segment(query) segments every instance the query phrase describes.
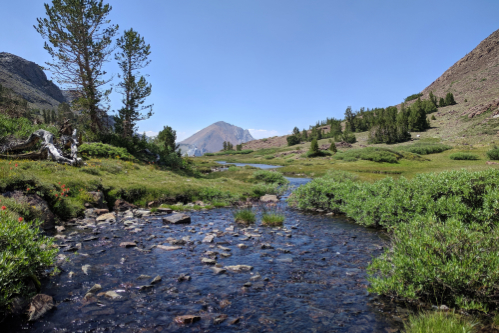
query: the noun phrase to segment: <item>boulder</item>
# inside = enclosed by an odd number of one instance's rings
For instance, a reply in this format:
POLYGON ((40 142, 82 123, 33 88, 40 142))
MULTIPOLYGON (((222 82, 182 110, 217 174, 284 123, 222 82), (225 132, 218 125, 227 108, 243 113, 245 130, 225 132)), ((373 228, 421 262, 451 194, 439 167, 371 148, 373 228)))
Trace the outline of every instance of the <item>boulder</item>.
POLYGON ((191 217, 185 214, 173 214, 173 215, 166 217, 163 218, 163 222, 165 223, 178 224, 182 224, 191 223, 191 217))
POLYGON ((47 202, 37 195, 33 194, 24 195, 24 193, 20 191, 13 191, 11 192, 7 192, 2 195, 5 197, 10 198, 21 204, 27 204, 40 212, 40 220, 44 222, 41 224, 41 228, 45 230, 49 230, 55 228, 55 216, 50 210, 47 202))
POLYGON ((93 201, 94 202, 88 204, 91 204, 89 205, 97 208, 105 209, 106 207, 106 205, 104 203, 104 196, 102 192, 98 191, 96 192, 88 192, 88 194, 92 197, 93 201))
POLYGON ((38 294, 32 299, 28 313, 29 315, 29 321, 34 321, 38 319, 54 307, 54 302, 52 297, 48 295, 42 294, 38 294))
POLYGON ((229 270, 234 272, 238 272, 249 271, 253 269, 253 267, 248 265, 236 265, 232 266, 229 266, 223 267, 229 270))
POLYGON ((96 221, 99 222, 101 221, 114 220, 115 222, 116 218, 114 213, 106 213, 108 214, 103 214, 97 217, 96 221))
POLYGON ((168 251, 180 249, 183 247, 179 246, 171 246, 157 245, 156 247, 160 249, 168 251))
POLYGON ((164 213, 169 214, 173 212, 173 210, 169 208, 165 208, 159 207, 158 209, 157 207, 157 212, 160 213, 164 213))
POLYGON ((109 210, 107 209, 96 209, 93 211, 96 215, 100 215, 109 213, 109 210))
POLYGON ((271 195, 267 194, 263 196, 260 199, 261 202, 279 202, 279 200, 276 195, 271 195))
POLYGON ((121 211, 119 212, 135 209, 138 207, 134 205, 129 203, 124 200, 120 199, 117 199, 114 204, 114 210, 117 211, 121 211))
POLYGON ((136 243, 134 242, 122 242, 121 244, 120 242, 120 247, 126 247, 124 248, 132 247, 136 247, 136 243))

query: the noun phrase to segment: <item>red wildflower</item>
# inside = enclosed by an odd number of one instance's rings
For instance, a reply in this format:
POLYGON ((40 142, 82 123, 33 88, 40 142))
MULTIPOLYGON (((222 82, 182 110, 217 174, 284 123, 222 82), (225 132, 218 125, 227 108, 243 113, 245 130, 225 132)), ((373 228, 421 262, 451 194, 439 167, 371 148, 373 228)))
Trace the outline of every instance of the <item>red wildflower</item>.
POLYGON ((1 209, 2 210, 6 210, 6 206, 2 206, 1 209))
POLYGON ((65 184, 64 184, 60 187, 65 188, 65 184))
POLYGON ((55 194, 56 197, 58 197, 58 194, 55 194))
POLYGON ((27 191, 30 191, 30 188, 27 188, 27 191))
POLYGON ((16 162, 15 167, 18 167, 18 164, 16 162))
POLYGON ((19 222, 22 222, 23 220, 22 216, 21 218, 20 216, 18 219, 19 222))

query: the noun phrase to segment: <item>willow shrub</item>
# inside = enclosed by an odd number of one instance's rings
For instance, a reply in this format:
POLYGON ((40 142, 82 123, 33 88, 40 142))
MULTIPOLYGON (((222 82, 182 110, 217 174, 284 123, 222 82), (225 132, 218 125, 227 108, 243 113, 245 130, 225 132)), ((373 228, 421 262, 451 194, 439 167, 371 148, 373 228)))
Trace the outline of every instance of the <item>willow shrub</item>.
POLYGON ((488 221, 499 222, 499 200, 499 170, 491 169, 485 171, 471 172, 465 170, 420 174, 409 181, 405 178, 395 179, 388 177, 374 183, 366 183, 357 182, 347 177, 338 179, 330 174, 312 181, 298 188, 290 199, 291 203, 301 209, 317 208, 335 212, 341 212, 356 220, 360 224, 367 226, 378 226, 389 228, 402 223, 406 223, 413 219, 415 215, 432 215, 443 221, 452 217, 460 219, 465 222, 475 221, 479 223, 488 221))
POLYGON ((32 292, 27 286, 30 281, 38 282, 38 278, 45 267, 52 265, 55 256, 58 250, 52 247, 53 242, 50 238, 40 235, 37 227, 39 222, 35 222, 31 225, 19 219, 17 215, 0 206, 0 308, 7 308, 14 296, 29 297, 32 292))
POLYGON ((260 171, 255 171, 253 174, 254 178, 259 181, 262 181, 268 184, 270 183, 285 184, 286 184, 290 182, 280 173, 275 171, 263 170, 258 170, 260 171))
POLYGON ((368 268, 371 292, 399 296, 409 299, 422 299, 435 304, 445 304, 449 306, 457 306, 464 309, 485 311, 489 308, 496 307, 499 302, 499 237, 499 229, 493 224, 471 222, 467 223, 455 218, 451 218, 444 222, 432 217, 418 217, 406 224, 400 224, 393 232, 392 249, 375 259, 368 268))

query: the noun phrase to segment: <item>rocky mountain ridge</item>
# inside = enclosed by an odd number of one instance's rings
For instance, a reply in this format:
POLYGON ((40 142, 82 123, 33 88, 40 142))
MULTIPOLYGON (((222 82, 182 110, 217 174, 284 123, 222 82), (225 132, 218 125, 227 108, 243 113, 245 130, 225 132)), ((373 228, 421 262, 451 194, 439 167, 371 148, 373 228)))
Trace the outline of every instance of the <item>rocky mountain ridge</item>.
POLYGON ((68 101, 57 85, 50 81, 39 65, 15 55, 5 52, 0 52, 0 84, 5 87, 9 88, 29 102, 31 107, 42 109, 51 109, 56 108, 60 103, 68 101))
POLYGON ((222 121, 219 121, 199 131, 190 137, 179 143, 183 153, 187 152, 188 156, 201 156, 205 153, 210 152, 216 152, 222 150, 224 141, 231 142, 234 146, 243 143, 254 140, 249 131, 222 121))

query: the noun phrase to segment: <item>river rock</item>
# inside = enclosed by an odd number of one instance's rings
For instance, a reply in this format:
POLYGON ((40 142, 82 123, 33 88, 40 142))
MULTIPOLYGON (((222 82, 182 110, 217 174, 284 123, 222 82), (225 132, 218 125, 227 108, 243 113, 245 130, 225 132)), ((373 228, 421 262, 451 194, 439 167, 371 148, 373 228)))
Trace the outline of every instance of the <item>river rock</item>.
POLYGON ((151 282, 151 284, 154 284, 161 281, 162 280, 161 276, 157 275, 151 282))
POLYGON ((217 267, 211 267, 210 269, 212 270, 215 275, 217 275, 221 274, 226 273, 226 269, 221 268, 217 267))
POLYGON ((246 249, 248 246, 245 244, 241 244, 243 243, 237 245, 237 247, 239 247, 241 249, 246 249))
POLYGON ((169 208, 165 208, 159 207, 158 209, 157 207, 157 212, 160 213, 164 213, 169 214, 173 212, 173 210, 169 208))
POLYGON ((137 245, 136 243, 132 242, 122 242, 121 244, 120 242, 120 247, 126 247, 124 248, 132 247, 136 247, 137 245))
POLYGON ((177 280, 178 282, 189 281, 191 280, 191 277, 190 276, 183 273, 177 278, 177 280))
POLYGON ((160 249, 168 251, 180 249, 183 247, 179 246, 171 246, 157 245, 156 247, 160 249))
POLYGON ((96 221, 98 222, 103 221, 111 220, 115 221, 116 219, 115 214, 113 213, 106 213, 108 214, 103 214, 97 217, 96 221))
POLYGON ((66 228, 63 226, 58 226, 54 228, 58 231, 56 232, 63 232, 66 228))
POLYGON ((216 260, 209 258, 202 258, 201 260, 203 263, 212 265, 216 264, 216 260))
POLYGON ((179 214, 174 214, 170 216, 166 217, 165 217, 162 219, 164 223, 179 224, 184 224, 191 223, 191 217, 185 214, 181 214, 177 213, 179 214))
POLYGON ((279 200, 276 195, 271 195, 267 194, 263 196, 260 199, 261 202, 279 202, 279 200))
POLYGON ((179 316, 175 317, 174 321, 179 324, 191 324, 200 320, 201 318, 200 316, 192 315, 182 315, 184 316, 179 316))
POLYGON ((38 294, 32 299, 31 304, 29 310, 29 321, 33 321, 38 319, 43 316, 43 315, 54 307, 54 304, 53 299, 51 296, 43 294, 38 294))
POLYGON ((123 212, 128 210, 132 210, 137 208, 138 207, 134 205, 129 203, 124 200, 120 199, 117 199, 114 204, 114 210, 116 211, 123 212))
POLYGON ((87 293, 93 293, 93 294, 102 289, 101 285, 99 284, 95 284, 94 286, 87 291, 87 293))
POLYGON ((261 249, 274 249, 274 248, 271 244, 267 243, 263 243, 261 246, 261 249))
POLYGON ((109 210, 107 209, 94 209, 94 213, 97 215, 101 215, 109 213, 109 210))
POLYGON ((117 293, 114 291, 108 291, 103 295, 105 296, 114 300, 114 299, 118 299, 122 297, 123 296, 121 296, 117 293))
POLYGON ((234 272, 238 272, 249 271, 253 269, 253 267, 248 265, 234 265, 232 266, 225 266, 224 268, 234 272))
POLYGON ((152 277, 148 275, 141 275, 136 279, 148 279, 152 277))
POLYGON ((88 275, 88 271, 91 266, 92 265, 83 265, 82 268, 82 272, 83 270, 84 274, 88 275))
POLYGON ((216 236, 211 235, 207 235, 207 237, 206 235, 202 241, 204 243, 209 243, 213 242, 213 241, 215 237, 216 236))

